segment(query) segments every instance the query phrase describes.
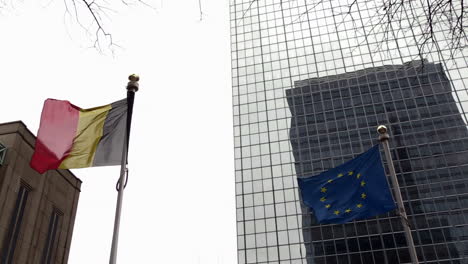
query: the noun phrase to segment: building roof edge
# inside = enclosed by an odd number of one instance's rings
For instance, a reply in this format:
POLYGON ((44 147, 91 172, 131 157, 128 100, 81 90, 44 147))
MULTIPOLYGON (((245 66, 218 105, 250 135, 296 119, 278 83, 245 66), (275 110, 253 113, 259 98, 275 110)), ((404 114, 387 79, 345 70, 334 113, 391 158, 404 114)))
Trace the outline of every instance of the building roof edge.
MULTIPOLYGON (((20 134, 27 144, 34 148, 36 137, 29 129, 26 125, 22 120, 17 120, 15 121, 8 122, 2 123, 0 124, 1 126, 18 124, 16 131, 10 131, 20 134)), ((74 180, 78 181, 81 186, 82 181, 72 172, 68 169, 57 169, 56 171, 65 178, 67 178, 67 174, 68 174, 75 179, 74 180), (66 172, 65 174, 63 173, 66 172)), ((78 185, 78 190, 80 190, 80 188, 78 185)), ((70 181, 69 182, 73 185, 70 181)))

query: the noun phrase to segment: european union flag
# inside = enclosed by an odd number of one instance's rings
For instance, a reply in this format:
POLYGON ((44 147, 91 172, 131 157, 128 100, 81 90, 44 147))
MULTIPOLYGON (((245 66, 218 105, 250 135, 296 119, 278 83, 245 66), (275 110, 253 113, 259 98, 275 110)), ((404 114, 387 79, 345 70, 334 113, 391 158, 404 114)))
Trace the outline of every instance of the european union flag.
POLYGON ((313 209, 318 222, 323 223, 345 223, 357 219, 363 219, 372 217, 393 210, 396 206, 391 194, 382 165, 379 150, 379 146, 376 145, 352 160, 318 175, 306 178, 298 178, 298 182, 304 204, 313 209))

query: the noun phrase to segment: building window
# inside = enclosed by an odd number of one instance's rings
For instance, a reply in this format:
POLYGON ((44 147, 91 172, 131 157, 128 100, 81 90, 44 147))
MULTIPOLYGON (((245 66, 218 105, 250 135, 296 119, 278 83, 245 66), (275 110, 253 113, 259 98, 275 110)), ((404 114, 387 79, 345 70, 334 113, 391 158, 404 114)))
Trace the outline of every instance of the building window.
POLYGON ((63 214, 63 213, 58 210, 59 209, 54 208, 50 218, 47 236, 44 248, 42 260, 41 264, 48 264, 53 263, 54 247, 56 247, 57 243, 56 242, 57 232, 59 224, 60 218, 63 214))
POLYGON ((7 232, 4 243, 1 256, 1 264, 8 264, 13 263, 14 255, 19 234, 27 201, 28 195, 31 189, 25 185, 21 184, 19 189, 17 198, 16 202, 11 219, 7 232))
POLYGON ((0 166, 3 165, 5 158, 7 150, 7 148, 3 145, 0 142, 0 166))

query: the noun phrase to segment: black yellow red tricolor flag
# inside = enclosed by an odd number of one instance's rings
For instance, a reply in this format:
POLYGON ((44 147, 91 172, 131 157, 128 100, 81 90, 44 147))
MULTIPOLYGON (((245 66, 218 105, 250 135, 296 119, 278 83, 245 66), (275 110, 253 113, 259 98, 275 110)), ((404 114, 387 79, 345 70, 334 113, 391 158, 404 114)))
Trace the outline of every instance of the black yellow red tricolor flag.
POLYGON ((30 163, 31 167, 40 173, 53 169, 63 169, 80 168, 96 166, 120 165, 124 139, 126 130, 127 100, 125 99, 103 106, 87 109, 82 109, 74 105, 67 101, 51 99, 47 99, 42 110, 41 120, 33 156, 30 163))

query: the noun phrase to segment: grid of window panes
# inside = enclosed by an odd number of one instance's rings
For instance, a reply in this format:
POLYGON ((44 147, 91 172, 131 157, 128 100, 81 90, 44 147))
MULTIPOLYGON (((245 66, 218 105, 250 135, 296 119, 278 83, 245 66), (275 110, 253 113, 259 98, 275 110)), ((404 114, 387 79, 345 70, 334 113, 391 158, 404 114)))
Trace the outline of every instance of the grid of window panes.
POLYGON ((468 135, 466 124, 468 63, 463 52, 452 53, 447 42, 446 31, 435 31, 435 41, 423 55, 428 60, 422 65, 416 43, 424 27, 424 8, 415 1, 401 9, 400 20, 385 29, 374 27, 380 22, 375 12, 380 2, 328 1, 230 0, 232 67, 238 254, 238 263, 404 263, 410 261, 400 219, 394 213, 367 220, 341 225, 317 225, 309 211, 301 205, 297 189, 296 177, 309 177, 348 160, 377 143, 376 125, 385 123, 390 129, 392 153, 420 261, 428 263, 467 263, 468 251, 468 135))

